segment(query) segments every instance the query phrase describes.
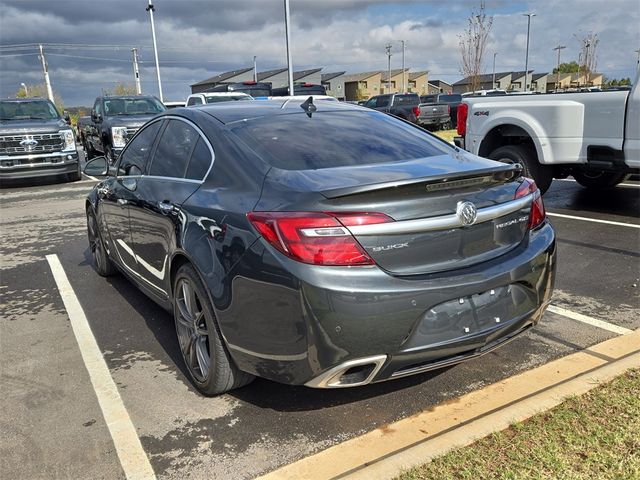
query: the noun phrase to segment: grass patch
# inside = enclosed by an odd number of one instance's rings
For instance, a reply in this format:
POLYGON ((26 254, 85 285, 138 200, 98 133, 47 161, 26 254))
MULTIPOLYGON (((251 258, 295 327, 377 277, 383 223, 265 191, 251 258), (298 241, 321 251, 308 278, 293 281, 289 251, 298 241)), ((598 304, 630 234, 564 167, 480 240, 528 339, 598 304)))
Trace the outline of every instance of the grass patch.
POLYGON ((457 132, 454 128, 450 130, 440 130, 432 132, 432 133, 441 138, 453 144, 453 140, 456 135, 457 137, 457 132))
POLYGON ((397 478, 401 480, 446 479, 640 479, 640 370, 632 370, 607 384, 598 387, 582 396, 571 398, 549 411, 534 416, 507 429, 484 438, 468 446, 454 450, 424 465, 405 472, 397 478))

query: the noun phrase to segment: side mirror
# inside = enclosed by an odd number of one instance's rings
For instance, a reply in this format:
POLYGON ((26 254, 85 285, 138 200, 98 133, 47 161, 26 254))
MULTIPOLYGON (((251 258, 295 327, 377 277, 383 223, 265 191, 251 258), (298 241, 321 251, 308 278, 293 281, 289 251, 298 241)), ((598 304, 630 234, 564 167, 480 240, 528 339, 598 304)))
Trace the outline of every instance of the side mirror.
POLYGON ((83 173, 92 176, 105 177, 110 175, 109 164, 107 159, 103 156, 99 156, 94 158, 88 162, 83 169, 83 173))
POLYGON ((101 115, 94 110, 92 110, 91 113, 91 118, 93 122, 97 123, 102 121, 101 115))
POLYGON ((63 114, 63 118, 67 124, 71 125, 71 120, 68 112, 66 111, 64 111, 63 114))

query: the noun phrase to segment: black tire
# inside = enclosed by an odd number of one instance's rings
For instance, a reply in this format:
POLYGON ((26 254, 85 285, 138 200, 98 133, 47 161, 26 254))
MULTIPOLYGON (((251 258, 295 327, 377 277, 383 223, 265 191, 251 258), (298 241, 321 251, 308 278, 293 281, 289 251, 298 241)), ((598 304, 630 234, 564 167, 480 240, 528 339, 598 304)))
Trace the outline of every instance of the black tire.
POLYGON ((582 186, 588 189, 597 190, 604 190, 613 188, 618 184, 626 180, 630 175, 623 173, 614 172, 594 171, 584 170, 582 171, 577 171, 573 172, 574 179, 582 186))
POLYGON ((87 222, 89 245, 91 251, 93 263, 93 267, 100 276, 106 277, 114 275, 117 271, 109 257, 100 233, 96 218, 91 210, 87 210, 87 222))
POLYGON ((489 154, 488 158, 506 163, 521 163, 524 167, 523 175, 534 179, 539 189, 543 194, 547 191, 551 184, 553 179, 553 175, 550 167, 538 164, 537 156, 534 147, 526 145, 510 145, 500 147, 489 154))
POLYGON ((85 162, 86 162, 92 159, 95 155, 95 153, 92 148, 90 144, 83 135, 82 141, 82 145, 85 153, 85 162))
POLYGON ((173 285, 174 297, 173 301, 174 319, 179 347, 192 382, 199 392, 206 396, 214 396, 245 385, 253 380, 254 376, 240 370, 235 365, 222 341, 213 309, 200 278, 190 264, 184 264, 177 271, 173 285))

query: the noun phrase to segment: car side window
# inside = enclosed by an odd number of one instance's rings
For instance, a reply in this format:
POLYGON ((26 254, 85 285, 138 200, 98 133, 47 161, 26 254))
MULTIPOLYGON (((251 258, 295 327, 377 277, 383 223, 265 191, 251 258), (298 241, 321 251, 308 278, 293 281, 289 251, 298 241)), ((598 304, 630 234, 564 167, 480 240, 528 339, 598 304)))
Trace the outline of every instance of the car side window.
POLYGON ((171 119, 162 134, 155 151, 148 175, 155 176, 179 178, 184 178, 193 152, 200 137, 198 132, 186 122, 171 119))
POLYGON ((385 107, 389 106, 390 102, 390 96, 379 96, 377 100, 377 107, 385 107))
POLYGON ((161 127, 162 121, 156 121, 143 128, 127 146, 120 156, 118 170, 121 176, 133 176, 142 175, 155 139, 161 127))
POLYGON ((202 99, 199 97, 192 97, 188 99, 187 106, 190 106, 203 104, 202 99))
POLYGON ((102 102, 103 101, 99 100, 95 102, 94 110, 98 115, 102 115, 103 111, 102 110, 102 102))
POLYGON ((202 180, 208 171, 212 161, 212 157, 211 152, 207 144, 201 136, 197 142, 190 159, 185 176, 187 179, 198 180, 202 180))
POLYGON ((364 106, 368 107, 369 108, 375 108, 377 100, 378 97, 373 97, 371 98, 365 102, 364 106))

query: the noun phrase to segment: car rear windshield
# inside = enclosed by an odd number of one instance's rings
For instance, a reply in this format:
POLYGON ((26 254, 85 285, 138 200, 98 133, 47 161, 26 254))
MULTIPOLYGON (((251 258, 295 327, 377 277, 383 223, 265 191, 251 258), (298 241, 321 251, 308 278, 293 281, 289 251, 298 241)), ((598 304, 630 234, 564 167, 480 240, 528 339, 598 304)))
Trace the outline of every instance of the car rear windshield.
POLYGON ((226 95, 222 96, 206 96, 206 103, 208 104, 224 102, 233 101, 239 101, 252 100, 252 97, 245 95, 226 95))
POLYGON ((440 95, 439 97, 439 101, 445 103, 452 103, 459 102, 462 100, 462 96, 459 94, 456 94, 452 95, 440 95))
POLYGON ((50 120, 60 118, 59 114, 51 102, 44 100, 36 100, 32 101, 0 101, 0 120, 6 121, 15 120, 50 120))
POLYGON ((417 105, 420 103, 420 99, 418 95, 414 94, 415 95, 396 95, 394 100, 394 104, 397 105, 417 105))
POLYGON ((303 113, 287 114, 262 117, 246 121, 240 121, 230 125, 232 131, 270 165, 280 169, 293 170, 317 169, 397 162, 451 153, 446 145, 432 138, 427 132, 387 115, 377 112, 348 112, 326 111, 314 113, 310 118, 303 113))

